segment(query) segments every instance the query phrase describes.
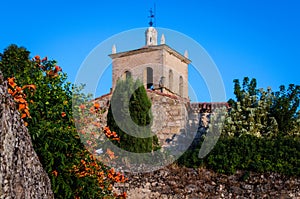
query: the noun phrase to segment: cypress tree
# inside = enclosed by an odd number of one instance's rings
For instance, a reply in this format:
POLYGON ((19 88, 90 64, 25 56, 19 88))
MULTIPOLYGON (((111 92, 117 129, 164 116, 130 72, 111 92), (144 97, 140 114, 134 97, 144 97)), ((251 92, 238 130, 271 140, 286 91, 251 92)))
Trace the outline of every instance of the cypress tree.
POLYGON ((121 141, 114 143, 119 147, 130 152, 141 153, 145 153, 150 152, 158 148, 158 139, 156 135, 151 136, 151 102, 147 95, 145 88, 139 80, 135 81, 130 77, 125 80, 120 80, 118 81, 112 97, 107 117, 107 124, 111 130, 116 132, 119 136, 121 141))

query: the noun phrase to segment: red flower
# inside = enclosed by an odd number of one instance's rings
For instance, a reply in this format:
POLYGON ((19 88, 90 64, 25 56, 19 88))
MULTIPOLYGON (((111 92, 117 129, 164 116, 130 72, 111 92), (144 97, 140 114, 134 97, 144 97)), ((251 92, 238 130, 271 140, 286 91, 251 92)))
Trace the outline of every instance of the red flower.
POLYGON ((66 115, 65 111, 64 113, 63 111, 61 114, 62 117, 65 117, 66 115))
POLYGON ((55 72, 57 72, 62 71, 61 67, 60 67, 56 65, 55 68, 55 72))
POLYGON ((43 58, 42 61, 42 62, 47 61, 47 56, 43 58))

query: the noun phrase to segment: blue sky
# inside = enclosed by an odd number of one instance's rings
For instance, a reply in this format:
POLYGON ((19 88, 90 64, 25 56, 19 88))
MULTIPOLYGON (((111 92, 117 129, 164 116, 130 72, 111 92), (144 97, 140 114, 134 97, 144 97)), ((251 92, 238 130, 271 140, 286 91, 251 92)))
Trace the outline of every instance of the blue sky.
MULTIPOLYGON (((217 66, 223 79, 228 99, 233 97, 233 79, 241 79, 246 76, 256 78, 258 82, 258 87, 264 87, 271 86, 273 90, 278 90, 279 85, 288 85, 289 83, 300 84, 299 74, 300 70, 300 1, 294 0, 281 1, 271 0, 260 1, 256 0, 219 0, 209 1, 199 0, 183 1, 175 0, 171 1, 163 0, 98 1, 94 0, 88 1, 60 1, 56 0, 40 1, 2 1, 0 7, 1 24, 0 29, 0 51, 13 43, 27 48, 33 55, 47 56, 58 61, 58 63, 69 76, 69 81, 73 82, 80 66, 88 54, 100 43, 112 36, 121 32, 137 28, 146 28, 148 24, 148 10, 156 2, 156 26, 171 29, 182 33, 193 39, 205 48, 217 66)), ((199 101, 209 101, 209 96, 197 90, 199 101)), ((103 83, 103 93, 109 90, 111 84, 109 77, 103 83)), ((190 83, 196 88, 198 84, 204 84, 196 78, 191 78, 190 83)), ((141 46, 145 45, 144 40, 140 40, 141 46)))

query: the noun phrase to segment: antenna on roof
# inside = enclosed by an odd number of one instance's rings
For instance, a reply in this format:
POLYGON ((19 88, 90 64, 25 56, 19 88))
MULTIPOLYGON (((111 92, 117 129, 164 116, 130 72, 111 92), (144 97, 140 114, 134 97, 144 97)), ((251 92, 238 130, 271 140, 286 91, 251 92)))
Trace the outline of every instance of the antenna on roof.
POLYGON ((154 3, 154 7, 153 11, 151 7, 150 11, 149 9, 150 15, 147 17, 150 18, 149 26, 152 27, 154 25, 155 27, 156 23, 155 18, 156 7, 154 3))

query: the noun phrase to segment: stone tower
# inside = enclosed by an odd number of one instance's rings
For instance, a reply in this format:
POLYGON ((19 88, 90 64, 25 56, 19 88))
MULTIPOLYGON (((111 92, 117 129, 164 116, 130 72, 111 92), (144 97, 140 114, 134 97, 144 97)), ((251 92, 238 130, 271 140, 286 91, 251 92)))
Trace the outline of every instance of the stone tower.
POLYGON ((159 45, 157 41, 158 34, 156 28, 149 26, 145 32, 145 46, 141 48, 123 52, 116 52, 116 46, 114 45, 112 49, 112 54, 108 55, 112 58, 112 69, 113 67, 112 76, 113 74, 112 83, 112 89, 114 90, 116 83, 119 78, 126 78, 130 76, 136 79, 140 79, 143 83, 146 89, 157 90, 163 93, 174 95, 184 98, 188 98, 188 64, 191 62, 188 58, 186 52, 185 56, 165 44, 165 36, 161 35, 161 42, 159 45))

